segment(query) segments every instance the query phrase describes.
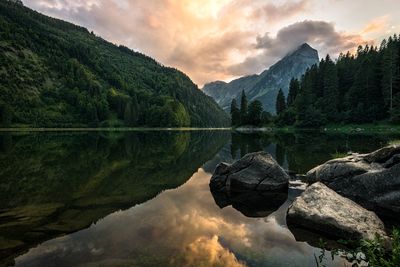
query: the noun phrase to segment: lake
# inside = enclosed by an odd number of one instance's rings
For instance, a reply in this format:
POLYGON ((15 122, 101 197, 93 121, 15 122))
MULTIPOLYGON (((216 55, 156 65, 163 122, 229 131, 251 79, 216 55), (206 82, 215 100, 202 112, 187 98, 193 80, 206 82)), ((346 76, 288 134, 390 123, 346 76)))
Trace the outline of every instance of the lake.
MULTIPOLYGON (((317 266, 316 261, 322 251, 311 241, 301 240, 287 228, 285 214, 292 200, 301 193, 302 185, 294 181, 287 196, 262 200, 250 204, 246 201, 230 204, 211 194, 208 184, 215 166, 222 161, 231 162, 250 152, 263 150, 269 152, 285 169, 301 174, 321 163, 349 151, 358 152, 369 152, 400 138, 400 135, 327 134, 318 132, 241 134, 228 131, 146 131, 140 132, 72 132, 0 133, 0 266, 234 266, 317 266)), ((328 251, 323 262, 328 266, 346 266, 346 262, 339 256, 332 260, 328 251)))

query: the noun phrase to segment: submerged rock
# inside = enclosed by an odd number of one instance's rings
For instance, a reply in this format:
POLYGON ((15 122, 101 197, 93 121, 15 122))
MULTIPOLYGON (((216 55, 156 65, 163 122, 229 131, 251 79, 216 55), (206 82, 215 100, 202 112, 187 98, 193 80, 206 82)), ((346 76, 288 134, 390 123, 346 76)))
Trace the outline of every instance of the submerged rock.
POLYGON ((317 182, 306 189, 301 196, 297 198, 289 208, 287 215, 287 223, 290 229, 298 227, 321 233, 329 237, 340 239, 373 239, 378 235, 387 238, 382 221, 377 217, 375 213, 367 210, 351 200, 341 196, 331 189, 319 182, 317 182))
POLYGON ((246 155, 241 159, 232 164, 222 163, 218 165, 210 181, 210 187, 212 191, 221 192, 236 192, 259 191, 287 191, 289 182, 289 176, 279 164, 275 161, 271 155, 265 152, 258 152, 252 153, 246 155))
POLYGON ((312 183, 319 181, 323 183, 340 194, 353 200, 364 207, 375 211, 386 216, 397 217, 400 212, 400 146, 388 146, 368 154, 353 154, 347 157, 338 159, 331 160, 309 171, 306 176, 307 181, 312 183))

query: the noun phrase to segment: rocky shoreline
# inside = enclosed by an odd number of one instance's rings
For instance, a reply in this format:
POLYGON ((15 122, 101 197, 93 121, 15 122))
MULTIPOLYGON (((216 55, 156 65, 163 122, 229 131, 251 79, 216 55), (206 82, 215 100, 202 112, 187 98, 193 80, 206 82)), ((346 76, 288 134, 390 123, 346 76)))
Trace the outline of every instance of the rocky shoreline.
MULTIPOLYGON (((392 145, 367 154, 350 154, 346 157, 330 160, 310 170, 304 178, 308 185, 302 194, 293 201, 287 212, 287 224, 296 237, 296 232, 311 232, 323 235, 332 240, 344 239, 349 240, 372 240, 377 236, 381 237, 388 246, 390 246, 390 240, 385 230, 385 226, 381 219, 385 217, 390 217, 398 220, 400 212, 400 146, 392 145)), ((244 207, 261 206, 274 203, 277 207, 284 199, 283 195, 287 193, 290 177, 285 171, 268 153, 258 152, 246 155, 241 159, 232 164, 221 163, 217 167, 210 181, 210 188, 217 203, 222 208, 229 205, 236 207, 244 207)), ((267 205, 269 212, 251 213, 258 215, 269 215, 274 205, 267 205)))

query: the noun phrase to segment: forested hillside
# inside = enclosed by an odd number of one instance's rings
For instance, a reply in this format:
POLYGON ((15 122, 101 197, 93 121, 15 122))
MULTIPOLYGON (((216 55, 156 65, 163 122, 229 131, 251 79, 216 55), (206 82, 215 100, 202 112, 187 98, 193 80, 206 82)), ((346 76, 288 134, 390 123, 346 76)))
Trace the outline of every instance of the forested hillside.
POLYGON ((336 63, 328 56, 317 65, 312 66, 302 77, 300 81, 292 80, 288 97, 286 103, 279 104, 280 109, 278 120, 281 124, 309 127, 319 126, 329 123, 367 123, 385 120, 395 123, 400 122, 400 40, 398 36, 394 35, 381 43, 380 47, 372 46, 360 46, 354 56, 350 53, 340 55, 336 63))
POLYGON ((23 6, 19 1, 0 0, 0 126, 20 125, 45 127, 108 126, 129 126, 174 127, 189 126, 206 127, 225 126, 229 124, 228 117, 211 98, 202 93, 186 75, 175 69, 165 67, 149 57, 122 46, 116 46, 91 33, 87 29, 59 20, 48 17, 23 6))

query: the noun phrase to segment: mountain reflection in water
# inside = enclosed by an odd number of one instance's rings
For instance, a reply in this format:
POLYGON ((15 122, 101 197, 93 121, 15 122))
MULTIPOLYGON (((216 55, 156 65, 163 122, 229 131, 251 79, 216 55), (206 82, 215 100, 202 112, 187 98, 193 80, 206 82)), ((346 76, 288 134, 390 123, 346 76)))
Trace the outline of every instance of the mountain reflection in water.
MULTIPOLYGON (((333 153, 344 152, 350 150, 364 152, 377 148, 396 137, 346 136, 333 136, 317 134, 281 135, 267 135, 263 134, 249 135, 205 132, 201 133, 158 133, 124 134, 118 137, 100 136, 82 137, 80 142, 70 140, 64 136, 57 141, 54 137, 38 142, 42 137, 14 137, 14 144, 0 155, 5 160, 26 149, 21 159, 28 160, 45 153, 49 159, 35 159, 41 167, 32 172, 16 168, 9 159, 9 172, 2 172, 2 197, 8 201, 6 208, 14 211, 14 217, 0 216, 0 230, 5 229, 0 235, 17 240, 27 240, 28 250, 15 258, 15 266, 242 266, 316 266, 315 260, 321 253, 321 249, 315 248, 304 242, 297 242, 292 233, 287 229, 285 217, 287 209, 294 197, 300 193, 297 189, 290 189, 288 200, 271 200, 275 205, 262 205, 260 210, 233 203, 217 204, 208 186, 212 171, 220 161, 231 162, 246 153, 261 150, 269 151, 285 168, 301 173, 331 157, 333 153), (11 187, 5 187, 5 182, 14 180, 11 174, 14 169, 19 176, 33 177, 39 173, 48 177, 47 183, 34 184, 29 192, 32 196, 39 185, 51 191, 51 177, 67 177, 69 173, 84 174, 81 178, 69 180, 65 178, 59 186, 67 187, 62 196, 53 195, 37 197, 29 202, 59 203, 58 212, 40 220, 41 224, 35 224, 29 235, 18 232, 18 213, 18 206, 28 202, 29 194, 17 192, 25 187, 19 183, 13 192, 17 197, 3 195, 11 187), (44 238, 50 239, 35 247, 33 242, 29 243, 35 230, 39 236, 37 243, 44 238), (96 158, 83 164, 77 156, 80 152, 96 158), (101 171, 115 166, 116 162, 127 162, 111 172, 101 171), (57 164, 49 161, 55 157, 51 149, 56 147, 58 152, 57 164), (90 211, 93 216, 82 222, 83 215, 90 211), (95 145, 83 145, 95 137, 95 145), (70 181, 75 181, 73 187, 68 187, 70 181), (76 217, 77 225, 71 224, 76 217), (100 159, 102 164, 94 165, 100 159), (29 151, 27 144, 33 145, 29 151), (96 169, 93 173, 88 169, 96 169), (10 176, 7 181, 5 174, 10 176), (45 169, 45 174, 39 171, 45 169)), ((341 257, 331 261, 327 252, 326 266, 346 266, 341 257)))

